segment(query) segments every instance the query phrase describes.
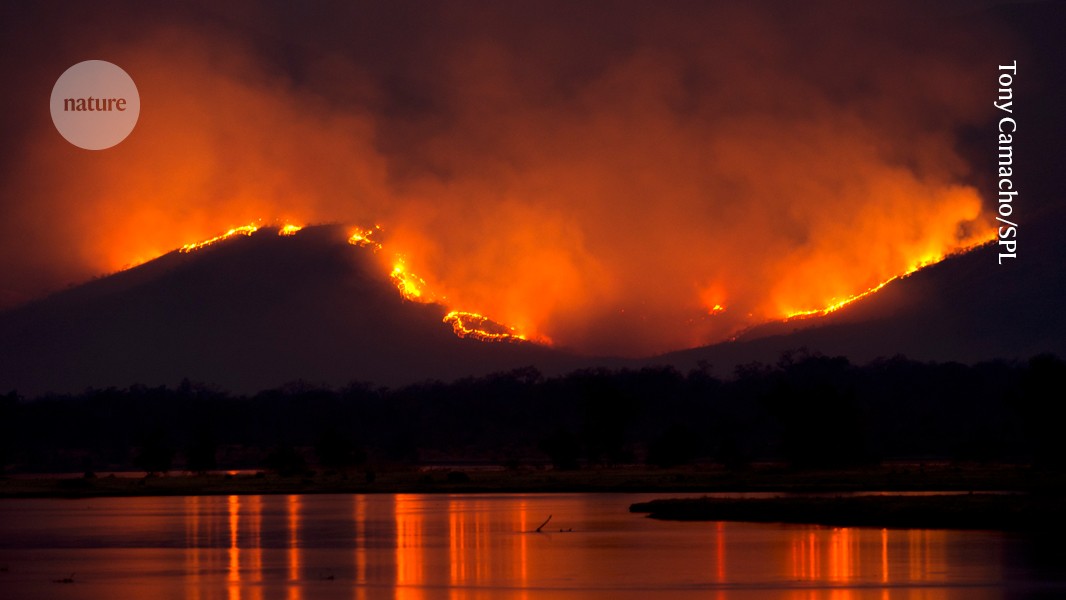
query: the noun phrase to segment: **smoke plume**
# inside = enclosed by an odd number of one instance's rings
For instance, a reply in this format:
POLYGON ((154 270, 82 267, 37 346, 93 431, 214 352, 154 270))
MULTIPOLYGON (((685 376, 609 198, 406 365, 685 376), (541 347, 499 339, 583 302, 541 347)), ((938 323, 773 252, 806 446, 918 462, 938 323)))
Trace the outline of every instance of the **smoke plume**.
POLYGON ((8 306, 78 280, 114 271, 249 222, 381 224, 384 270, 397 256, 452 308, 477 311, 530 336, 588 353, 645 354, 717 341, 748 325, 826 306, 988 236, 990 229, 969 167, 960 155, 958 133, 987 119, 990 60, 981 49, 988 30, 959 15, 923 13, 908 3, 858 9, 850 3, 697 3, 471 2, 368 5, 210 4, 151 10, 116 3, 103 12, 45 14, 45 9, 9 8, 3 63, 19 86, 3 124, 10 143, 0 168, 0 277, 8 306), (110 60, 128 71, 141 90, 141 119, 129 139, 111 150, 90 153, 67 144, 52 128, 46 106, 52 83, 70 64, 92 58, 110 60))

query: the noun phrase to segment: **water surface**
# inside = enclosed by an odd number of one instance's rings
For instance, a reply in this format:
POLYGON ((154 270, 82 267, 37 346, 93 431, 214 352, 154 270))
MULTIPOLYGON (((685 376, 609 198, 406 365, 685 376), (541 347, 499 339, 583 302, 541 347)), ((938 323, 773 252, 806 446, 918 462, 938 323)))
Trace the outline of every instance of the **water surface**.
POLYGON ((662 496, 646 494, 402 495, 242 496, 0 500, 0 598, 138 598, 287 600, 388 598, 395 600, 437 599, 658 598, 832 600, 889 599, 991 599, 1066 596, 1054 566, 1043 564, 1031 541, 1016 535, 981 531, 903 530, 712 522, 686 523, 656 521, 628 512, 629 504, 662 496), (551 520, 539 533, 534 530, 550 516, 551 520))

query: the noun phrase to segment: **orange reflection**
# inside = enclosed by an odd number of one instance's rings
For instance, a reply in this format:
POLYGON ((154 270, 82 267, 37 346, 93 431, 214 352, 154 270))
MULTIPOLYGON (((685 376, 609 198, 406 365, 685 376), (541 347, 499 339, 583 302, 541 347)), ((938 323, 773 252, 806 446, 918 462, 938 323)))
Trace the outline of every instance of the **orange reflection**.
POLYGON ((888 529, 881 529, 881 581, 885 583, 889 582, 888 565, 888 529))
POLYGON ((300 600, 302 596, 302 589, 300 581, 301 558, 299 544, 300 510, 300 495, 288 495, 286 499, 289 538, 288 559, 288 599, 293 600, 300 600))
POLYGON ((262 496, 251 496, 246 498, 250 533, 249 547, 246 553, 250 560, 248 581, 252 582, 248 589, 251 600, 262 600, 262 543, 261 539, 262 523, 262 496))
POLYGON ((518 518, 519 544, 519 549, 520 581, 522 592, 520 597, 524 599, 528 597, 529 572, 528 536, 525 532, 530 531, 530 525, 528 516, 528 501, 524 499, 519 502, 518 518))
POLYGON ((366 497, 362 495, 354 495, 353 500, 354 540, 354 576, 356 584, 353 588, 355 600, 365 600, 367 596, 367 550, 366 527, 367 518, 366 497))
MULTIPOLYGON (((400 495, 324 499, 301 496, 224 496, 183 499, 186 581, 181 596, 187 600, 290 598, 318 597, 316 579, 333 579, 332 559, 319 549, 309 556, 304 549, 313 546, 323 518, 350 518, 351 546, 334 555, 351 568, 336 571, 338 581, 329 584, 331 596, 362 600, 386 595, 396 600, 447 598, 454 600, 494 597, 493 591, 506 590, 507 597, 525 600, 555 586, 634 582, 650 590, 687 585, 706 586, 706 598, 733 598, 734 591, 771 580, 787 582, 786 599, 852 600, 895 597, 944 599, 945 582, 959 581, 960 570, 950 551, 975 533, 963 532, 788 526, 766 527, 721 523, 692 526, 691 545, 670 546, 676 532, 667 527, 644 529, 637 538, 586 531, 587 523, 603 518, 601 506, 582 498, 501 497, 400 495), (540 533, 531 531, 553 512, 552 524, 540 533)), ((997 577, 995 561, 979 575, 984 582, 997 577)))
MULTIPOLYGON (((836 586, 848 586, 861 582, 897 586, 904 584, 938 582, 946 581, 949 565, 946 556, 947 532, 940 530, 903 530, 816 527, 794 533, 789 544, 789 570, 792 580, 812 582, 826 582, 836 586)), ((831 597, 843 600, 856 597, 853 591, 841 587, 832 589, 831 597)), ((892 587, 884 587, 881 596, 888 599, 892 587)))
POLYGON ((405 494, 400 494, 395 497, 396 552, 395 559, 396 565, 395 594, 396 600, 411 600, 423 597, 421 586, 423 585, 423 527, 422 516, 418 509, 419 496, 405 494))
POLYGON ((201 585, 201 573, 200 522, 200 497, 193 496, 185 498, 187 563, 186 570, 190 575, 191 585, 187 586, 187 600, 199 600, 201 585))
POLYGON ((227 588, 229 597, 233 600, 239 600, 241 588, 240 563, 238 540, 239 517, 240 503, 239 496, 229 495, 228 502, 229 548, 228 552, 229 562, 227 573, 227 588))
MULTIPOLYGON (((533 542, 550 540, 551 533, 537 533, 531 532, 539 522, 530 513, 530 501, 525 498, 515 498, 513 506, 504 511, 495 510, 501 504, 493 499, 449 497, 446 505, 448 514, 447 577, 445 581, 451 590, 450 597, 456 600, 469 597, 465 589, 502 584, 515 591, 514 597, 525 599, 529 597, 530 582, 555 570, 544 566, 539 572, 534 569, 533 558, 535 554, 533 542)), ((576 557, 568 556, 571 561, 576 557)))
MULTIPOLYGON (((726 582, 726 560, 724 522, 717 522, 715 532, 715 580, 718 584, 722 584, 726 582)), ((724 588, 719 587, 715 596, 717 600, 726 600, 726 592, 724 588)))

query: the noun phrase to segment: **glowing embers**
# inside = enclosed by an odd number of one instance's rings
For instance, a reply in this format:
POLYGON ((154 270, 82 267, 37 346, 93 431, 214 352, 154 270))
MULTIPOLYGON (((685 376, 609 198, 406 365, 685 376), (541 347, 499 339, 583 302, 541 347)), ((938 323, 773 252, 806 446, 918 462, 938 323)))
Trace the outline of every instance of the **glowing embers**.
POLYGON ((355 229, 348 240, 348 243, 360 247, 371 247, 375 252, 382 249, 382 244, 370 237, 381 231, 381 226, 376 226, 371 229, 355 229))
POLYGON ((215 237, 198 243, 186 244, 179 251, 183 253, 188 253, 238 235, 250 236, 260 228, 253 224, 243 226, 234 228, 221 235, 215 237))
POLYGON ((278 234, 280 236, 292 236, 304 228, 304 227, 290 224, 286 224, 279 229, 278 234))
POLYGON ((423 279, 408 271, 402 257, 397 259, 390 276, 396 285, 401 294, 406 300, 420 302, 429 302, 433 300, 425 293, 426 283, 423 279))
POLYGON ((527 337, 512 329, 499 324, 484 316, 474 312, 452 311, 444 317, 443 322, 450 324, 458 337, 475 339, 480 341, 493 342, 518 342, 525 341, 527 337))

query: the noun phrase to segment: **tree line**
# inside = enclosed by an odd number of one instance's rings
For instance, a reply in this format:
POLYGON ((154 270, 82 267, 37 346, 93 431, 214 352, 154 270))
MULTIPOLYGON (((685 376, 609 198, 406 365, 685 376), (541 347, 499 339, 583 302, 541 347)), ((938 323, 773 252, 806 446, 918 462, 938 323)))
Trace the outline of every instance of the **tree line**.
POLYGON ((6 473, 262 469, 293 475, 317 470, 376 469, 431 464, 487 464, 564 469, 640 463, 664 467, 707 462, 739 469, 760 461, 781 461, 802 469, 859 466, 894 459, 1015 462, 1061 469, 1066 463, 1063 425, 1066 414, 1066 362, 1047 354, 1024 361, 999 361, 974 364, 924 363, 897 356, 858 366, 845 359, 799 351, 783 355, 776 364, 746 364, 727 377, 716 377, 708 364, 686 373, 669 366, 634 369, 585 369, 550 378, 531 367, 448 383, 433 381, 389 389, 358 382, 339 388, 296 382, 252 395, 234 395, 212 386, 186 381, 177 386, 90 389, 78 394, 22 398, 14 391, 0 397, 0 464, 6 473))

